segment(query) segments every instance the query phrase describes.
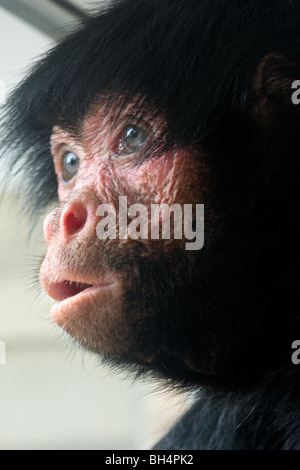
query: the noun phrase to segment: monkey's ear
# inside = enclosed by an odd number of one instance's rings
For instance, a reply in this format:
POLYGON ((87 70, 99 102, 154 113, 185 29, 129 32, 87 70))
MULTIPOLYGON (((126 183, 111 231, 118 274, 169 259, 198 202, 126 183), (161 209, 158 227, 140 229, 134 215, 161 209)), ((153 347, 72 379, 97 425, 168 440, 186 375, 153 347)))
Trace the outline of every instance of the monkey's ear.
POLYGON ((300 79, 300 65, 298 61, 288 58, 282 54, 272 53, 265 56, 258 65, 254 78, 255 105, 254 109, 256 117, 261 122, 266 124, 269 120, 273 121, 277 117, 284 118, 285 115, 290 116, 300 112, 300 106, 295 105, 296 102, 292 98, 295 91, 295 86, 292 88, 296 81, 300 79))

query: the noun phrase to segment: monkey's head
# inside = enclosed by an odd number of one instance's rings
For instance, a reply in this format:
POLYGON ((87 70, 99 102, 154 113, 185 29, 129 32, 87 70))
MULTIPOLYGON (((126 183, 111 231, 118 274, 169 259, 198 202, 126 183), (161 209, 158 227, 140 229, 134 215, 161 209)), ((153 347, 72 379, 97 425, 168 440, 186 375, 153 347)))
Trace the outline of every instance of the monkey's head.
POLYGON ((299 110, 291 101, 293 81, 300 77, 299 2, 259 1, 213 1, 126 0, 117 1, 56 47, 41 60, 9 99, 4 115, 6 130, 2 145, 12 159, 11 168, 24 171, 23 184, 33 213, 55 200, 55 207, 45 219, 44 231, 48 249, 40 268, 39 277, 42 287, 56 302, 51 309, 51 317, 66 333, 83 347, 100 355, 110 363, 167 378, 184 385, 198 384, 225 387, 246 386, 283 367, 289 367, 290 348, 298 322, 299 270, 298 226, 299 218, 299 110), (204 205, 204 246, 199 240, 200 206, 204 205), (163 237, 163 223, 171 212, 171 230, 163 237))

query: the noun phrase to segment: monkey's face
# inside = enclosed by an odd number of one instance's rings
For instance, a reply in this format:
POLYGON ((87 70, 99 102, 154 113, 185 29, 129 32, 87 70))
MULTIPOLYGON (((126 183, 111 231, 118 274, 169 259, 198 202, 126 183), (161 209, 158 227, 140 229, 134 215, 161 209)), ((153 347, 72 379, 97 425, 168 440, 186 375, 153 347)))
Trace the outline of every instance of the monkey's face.
MULTIPOLYGON (((80 138, 75 138, 59 127, 54 127, 51 142, 51 147, 58 184, 59 206, 45 218, 44 229, 48 250, 40 270, 40 280, 44 289, 56 302, 51 311, 52 319, 69 335, 87 349, 109 356, 125 356, 139 363, 151 362, 163 352, 172 355, 172 343, 177 344, 173 354, 179 355, 178 338, 189 321, 192 299, 189 290, 190 280, 194 275, 194 253, 185 249, 187 240, 184 235, 176 240, 172 229, 168 238, 152 239, 150 231, 151 219, 151 204, 171 206, 176 203, 183 209, 185 204, 194 205, 202 202, 207 170, 194 148, 159 151, 162 146, 160 137, 165 125, 163 118, 144 117, 138 120, 134 117, 133 106, 128 106, 113 127, 102 106, 84 121, 80 138), (147 224, 149 231, 140 238, 134 238, 128 229, 133 219, 130 209, 137 203, 143 206, 148 214, 147 224), (96 230, 100 221, 99 206, 116 215, 110 228, 115 236, 99 237, 96 230), (126 201, 127 205, 126 217, 121 228, 120 201, 126 201)), ((161 226, 163 215, 155 222, 161 226)))

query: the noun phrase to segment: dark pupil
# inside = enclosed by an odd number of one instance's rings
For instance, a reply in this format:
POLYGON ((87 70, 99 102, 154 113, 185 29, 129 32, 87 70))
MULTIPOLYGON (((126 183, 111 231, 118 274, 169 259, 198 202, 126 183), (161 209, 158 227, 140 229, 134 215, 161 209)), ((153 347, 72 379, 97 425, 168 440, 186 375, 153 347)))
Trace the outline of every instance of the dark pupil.
POLYGON ((66 162, 65 160, 66 165, 68 165, 72 167, 72 166, 76 167, 77 163, 77 157, 73 154, 68 154, 66 158, 66 162))
POLYGON ((119 150, 120 154, 128 155, 133 153, 140 152, 145 146, 147 141, 148 135, 147 131, 143 128, 138 126, 132 125, 128 125, 123 131, 119 141, 119 150))
POLYGON ((64 156, 63 169, 63 177, 65 181, 69 181, 74 177, 78 170, 79 164, 79 159, 74 153, 70 152, 64 156))
POLYGON ((138 131, 133 127, 131 127, 127 130, 126 135, 126 143, 130 145, 132 143, 138 138, 138 131))

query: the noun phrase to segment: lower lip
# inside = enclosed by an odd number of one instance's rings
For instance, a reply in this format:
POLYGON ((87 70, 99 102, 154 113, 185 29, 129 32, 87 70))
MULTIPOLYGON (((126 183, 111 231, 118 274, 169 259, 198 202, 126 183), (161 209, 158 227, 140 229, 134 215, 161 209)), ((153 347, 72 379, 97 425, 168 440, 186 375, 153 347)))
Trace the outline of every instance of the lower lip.
POLYGON ((55 322, 60 323, 64 316, 66 321, 69 313, 72 317, 72 311, 78 308, 87 310, 89 302, 93 301, 94 298, 99 302, 102 296, 106 295, 111 290, 112 292, 117 283, 106 283, 108 284, 103 284, 89 287, 75 295, 69 297, 63 300, 59 301, 51 307, 50 313, 51 317, 55 322))

